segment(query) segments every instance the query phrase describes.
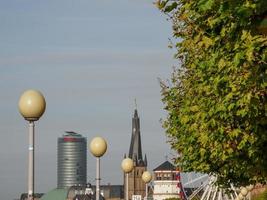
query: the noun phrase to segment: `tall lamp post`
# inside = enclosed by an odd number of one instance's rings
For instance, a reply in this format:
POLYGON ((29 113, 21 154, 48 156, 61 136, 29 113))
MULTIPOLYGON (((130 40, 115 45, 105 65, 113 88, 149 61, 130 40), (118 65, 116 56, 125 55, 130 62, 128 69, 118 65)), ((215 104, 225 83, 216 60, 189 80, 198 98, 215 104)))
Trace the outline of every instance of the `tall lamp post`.
POLYGON ((41 92, 34 90, 26 90, 21 96, 18 103, 19 111, 24 118, 29 122, 29 148, 28 179, 28 200, 33 200, 34 198, 34 121, 36 121, 41 117, 45 110, 46 106, 45 98, 44 97, 41 92))
POLYGON ((101 137, 96 137, 94 138, 93 138, 90 144, 90 150, 92 154, 96 157, 96 200, 99 200, 100 198, 100 157, 104 155, 107 149, 107 144, 105 140, 101 137))
POLYGON ((123 170, 126 174, 126 187, 125 196, 126 196, 125 200, 128 200, 129 199, 128 194, 129 190, 128 192, 129 189, 127 188, 129 187, 128 184, 129 174, 133 169, 134 165, 133 160, 129 158, 126 158, 122 161, 121 166, 123 170))
POLYGON ((146 186, 146 191, 145 200, 147 200, 148 194, 148 183, 151 181, 152 177, 151 173, 148 171, 144 171, 146 172, 143 172, 142 176, 142 180, 145 182, 146 186))

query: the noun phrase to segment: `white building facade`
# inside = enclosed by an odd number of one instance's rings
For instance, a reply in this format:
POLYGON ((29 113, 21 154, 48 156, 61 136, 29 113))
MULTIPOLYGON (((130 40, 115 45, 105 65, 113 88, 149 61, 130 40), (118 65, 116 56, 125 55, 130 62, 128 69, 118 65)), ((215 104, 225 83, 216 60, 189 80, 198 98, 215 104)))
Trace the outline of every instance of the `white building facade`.
POLYGON ((179 171, 175 169, 175 167, 168 161, 166 161, 152 171, 154 171, 154 184, 153 199, 156 200, 164 200, 170 198, 180 198, 180 189, 178 185, 179 185, 179 180, 178 175, 179 177, 179 171))

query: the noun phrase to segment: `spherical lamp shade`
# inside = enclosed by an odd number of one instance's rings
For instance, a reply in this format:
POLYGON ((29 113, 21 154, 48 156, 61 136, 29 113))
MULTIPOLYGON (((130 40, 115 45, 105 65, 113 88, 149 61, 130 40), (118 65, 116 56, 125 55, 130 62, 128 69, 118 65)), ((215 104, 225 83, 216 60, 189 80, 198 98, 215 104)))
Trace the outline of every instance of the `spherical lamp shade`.
POLYGON ((45 112, 46 104, 45 99, 41 92, 40 92, 36 90, 26 90, 21 96, 18 103, 19 111, 24 118, 29 121, 35 121, 39 119, 43 114, 45 112))
POLYGON ((93 138, 93 139, 90 144, 90 150, 92 154, 96 157, 100 157, 104 155, 107 149, 107 144, 105 140, 101 137, 97 137, 93 138))
POLYGON ((151 181, 152 177, 151 173, 149 171, 145 171, 142 175, 142 179, 145 183, 149 183, 151 181))
POLYGON ((244 197, 240 192, 238 196, 240 200, 244 199, 244 197))
POLYGON ((133 160, 129 158, 126 158, 122 161, 121 166, 122 168, 125 173, 128 173, 132 171, 134 166, 133 160))
POLYGON ((240 192, 244 197, 247 196, 248 192, 248 189, 245 187, 244 186, 241 190, 241 192, 240 192))

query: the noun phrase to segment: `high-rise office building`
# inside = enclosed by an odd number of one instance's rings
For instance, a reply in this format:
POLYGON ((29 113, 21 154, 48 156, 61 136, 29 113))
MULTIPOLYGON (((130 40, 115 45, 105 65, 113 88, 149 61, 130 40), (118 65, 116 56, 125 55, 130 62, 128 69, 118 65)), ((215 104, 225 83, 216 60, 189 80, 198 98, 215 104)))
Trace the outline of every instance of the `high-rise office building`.
POLYGON ((86 168, 87 158, 87 142, 86 138, 81 135, 74 132, 66 132, 62 137, 58 138, 58 151, 57 182, 57 188, 68 188, 75 185, 85 186, 87 181, 87 172, 86 168))

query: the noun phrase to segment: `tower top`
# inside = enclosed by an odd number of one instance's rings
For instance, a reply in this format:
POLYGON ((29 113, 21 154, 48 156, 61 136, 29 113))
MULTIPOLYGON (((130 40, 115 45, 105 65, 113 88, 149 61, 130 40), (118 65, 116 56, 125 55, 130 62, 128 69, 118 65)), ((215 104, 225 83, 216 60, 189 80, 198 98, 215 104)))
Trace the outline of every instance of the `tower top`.
POLYGON ((143 160, 142 151, 141 139, 140 130, 140 120, 139 118, 137 109, 134 110, 134 115, 132 119, 132 133, 130 146, 129 153, 129 158, 133 159, 137 166, 142 166, 140 165, 146 166, 146 162, 143 160))
POLYGON ((63 134, 63 137, 82 137, 82 135, 77 133, 78 132, 70 131, 65 131, 65 134, 63 134))
POLYGON ((135 97, 134 101, 135 105, 135 110, 137 110, 137 101, 135 97))

